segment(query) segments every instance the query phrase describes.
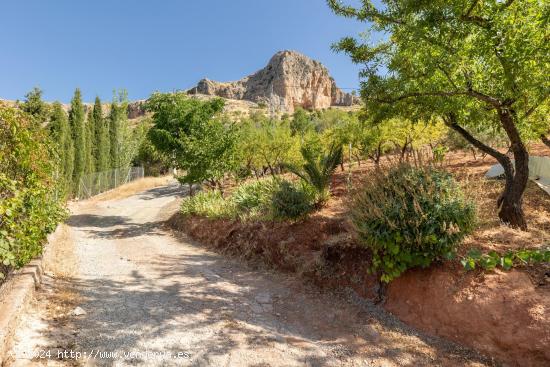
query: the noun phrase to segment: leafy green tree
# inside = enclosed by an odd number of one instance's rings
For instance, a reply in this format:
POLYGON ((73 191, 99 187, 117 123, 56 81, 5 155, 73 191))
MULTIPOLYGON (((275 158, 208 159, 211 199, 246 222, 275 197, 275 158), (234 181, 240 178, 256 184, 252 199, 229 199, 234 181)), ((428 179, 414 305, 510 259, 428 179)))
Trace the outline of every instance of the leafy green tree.
POLYGON ((72 184, 73 171, 74 167, 74 148, 67 116, 62 106, 59 102, 55 102, 52 107, 53 107, 49 128, 50 134, 55 144, 57 153, 59 157, 59 166, 58 170, 63 179, 67 191, 69 191, 72 184))
POLYGON ((171 159, 157 149, 152 143, 147 133, 144 139, 138 150, 138 153, 134 160, 134 164, 144 166, 146 176, 158 176, 169 172, 171 165, 171 159))
POLYGON ((74 149, 74 159, 73 182, 74 187, 78 187, 81 179, 86 170, 87 165, 86 150, 86 138, 85 117, 85 113, 80 90, 77 88, 71 101, 71 104, 69 112, 69 123, 74 149))
POLYGON ((38 123, 44 123, 48 121, 50 113, 50 106, 42 100, 42 95, 43 93, 41 89, 36 87, 31 91, 25 95, 25 101, 21 105, 21 109, 25 112, 32 116, 38 123))
POLYGON ((181 182, 189 184, 206 182, 221 189, 222 187, 221 181, 226 173, 230 172, 234 167, 234 151, 236 143, 236 134, 233 126, 219 119, 224 107, 224 100, 218 99, 203 101, 187 97, 185 93, 172 93, 168 94, 154 93, 148 101, 146 108, 153 113, 153 126, 149 132, 149 136, 156 149, 174 162, 177 167, 185 171, 184 177, 179 178, 181 182))
POLYGON ((300 138, 292 133, 287 121, 282 121, 263 117, 259 118, 243 121, 239 127, 239 137, 238 154, 240 161, 245 163, 247 167, 255 172, 257 177, 264 174, 267 170, 272 176, 280 173, 282 167, 287 163, 297 164, 302 161, 299 152, 300 142, 300 138))
POLYGON ((383 118, 394 116, 430 121, 433 117, 442 119, 472 145, 492 156, 504 167, 506 177, 504 190, 497 202, 500 208, 499 217, 505 223, 526 230, 527 225, 522 207, 523 196, 528 178, 528 154, 524 142, 532 134, 534 117, 548 99, 550 89, 549 70, 550 44, 548 40, 548 4, 537 0, 513 1, 489 0, 403 1, 383 0, 382 4, 364 0, 360 8, 345 5, 337 0, 328 0, 329 5, 337 14, 367 22, 371 31, 380 31, 388 35, 379 42, 368 39, 362 42, 350 37, 342 39, 334 48, 349 54, 354 62, 364 64, 362 94, 368 111, 383 118), (506 133, 515 162, 515 167, 509 157, 474 136, 471 129, 485 124, 496 126, 506 133))
POLYGON ((303 108, 298 107, 293 114, 292 119, 290 122, 290 128, 292 132, 292 135, 304 136, 307 132, 313 128, 313 125, 309 115, 303 108))

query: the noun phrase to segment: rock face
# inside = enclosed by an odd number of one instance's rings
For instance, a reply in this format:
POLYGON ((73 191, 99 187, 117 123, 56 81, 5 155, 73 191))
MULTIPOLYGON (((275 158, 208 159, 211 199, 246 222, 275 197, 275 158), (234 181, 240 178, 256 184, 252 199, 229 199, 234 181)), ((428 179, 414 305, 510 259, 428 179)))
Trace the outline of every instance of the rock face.
POLYGON ((308 109, 321 109, 333 106, 348 106, 356 102, 355 98, 350 94, 342 92, 336 85, 328 70, 321 63, 294 51, 280 51, 273 56, 266 67, 249 76, 235 82, 218 82, 205 79, 200 80, 196 87, 189 90, 189 94, 199 94, 214 95, 230 99, 245 100, 267 105, 278 111, 291 113, 298 106, 308 109))

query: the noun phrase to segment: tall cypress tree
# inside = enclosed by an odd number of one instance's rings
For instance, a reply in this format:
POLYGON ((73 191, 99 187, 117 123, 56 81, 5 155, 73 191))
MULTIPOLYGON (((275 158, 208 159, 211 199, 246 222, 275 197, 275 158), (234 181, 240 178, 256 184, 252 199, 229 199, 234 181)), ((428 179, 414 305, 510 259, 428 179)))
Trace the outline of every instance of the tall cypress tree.
POLYGON ((94 151, 94 147, 97 143, 95 136, 94 130, 95 126, 93 114, 93 109, 89 107, 86 122, 86 173, 91 173, 95 172, 95 159, 93 151, 94 151))
POLYGON ((94 127, 94 139, 95 143, 93 147, 93 154, 95 162, 95 168, 97 172, 100 172, 108 170, 110 164, 109 133, 103 114, 100 97, 96 97, 92 115, 94 127))
POLYGON ((75 188, 77 188, 86 169, 86 140, 85 117, 85 113, 80 89, 77 88, 71 101, 71 106, 69 112, 69 123, 74 149, 74 159, 73 182, 75 188))
POLYGON ((118 98, 116 94, 114 94, 109 117, 109 127, 110 149, 110 162, 111 168, 115 169, 119 167, 119 155, 120 133, 120 107, 118 102, 118 98))
POLYGON ((53 109, 51 117, 51 121, 49 126, 50 134, 56 145, 56 149, 59 156, 59 172, 66 184, 69 191, 71 185, 74 165, 74 149, 68 119, 66 114, 59 102, 55 102, 53 105, 53 109))
POLYGON ((118 112, 118 104, 116 96, 114 96, 111 105, 109 116, 109 137, 110 143, 109 158, 110 168, 116 168, 117 162, 116 154, 117 152, 116 148, 118 143, 117 138, 117 126, 118 120, 117 116, 118 112))

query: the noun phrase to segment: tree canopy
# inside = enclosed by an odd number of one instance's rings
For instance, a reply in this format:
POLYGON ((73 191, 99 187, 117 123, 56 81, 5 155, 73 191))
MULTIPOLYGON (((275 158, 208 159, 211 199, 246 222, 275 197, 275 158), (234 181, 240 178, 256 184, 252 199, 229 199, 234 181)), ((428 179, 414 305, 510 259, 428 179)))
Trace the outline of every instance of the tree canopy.
POLYGON ((337 14, 369 23, 369 31, 383 32, 383 41, 374 42, 367 31, 365 41, 347 37, 334 45, 334 49, 348 53, 354 62, 364 64, 361 95, 369 112, 381 119, 396 116, 429 121, 435 118, 442 119, 477 148, 495 157, 504 167, 506 174, 506 187, 498 203, 501 208, 499 215, 504 222, 527 229, 521 205, 528 174, 528 156, 524 141, 548 129, 548 117, 539 113, 547 105, 550 88, 549 70, 550 58, 548 22, 549 4, 536 0, 514 1, 445 0, 427 1, 407 1, 385 0, 381 6, 369 0, 363 0, 361 8, 354 8, 336 0, 327 1, 337 14), (473 136, 470 131, 483 125, 496 127, 506 133, 515 159, 515 168, 509 158, 473 136))
POLYGON ((226 123, 220 118, 224 105, 224 101, 218 98, 206 101, 190 98, 183 93, 174 93, 166 94, 156 93, 147 101, 147 109, 153 112, 153 126, 149 132, 149 137, 156 148, 172 159, 175 165, 185 171, 184 176, 180 177, 180 181, 191 184, 206 181, 215 186, 221 187, 221 181, 225 173, 230 171, 234 161, 233 157, 236 140, 236 134, 231 124, 226 123))

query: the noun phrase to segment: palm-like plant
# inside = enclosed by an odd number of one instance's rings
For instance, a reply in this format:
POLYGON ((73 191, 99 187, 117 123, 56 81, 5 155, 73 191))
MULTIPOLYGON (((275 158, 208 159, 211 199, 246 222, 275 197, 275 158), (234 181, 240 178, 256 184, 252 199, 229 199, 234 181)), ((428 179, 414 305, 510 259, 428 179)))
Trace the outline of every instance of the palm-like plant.
POLYGON ((330 180, 335 170, 342 160, 343 156, 343 151, 341 145, 332 144, 329 150, 326 154, 317 154, 311 146, 306 145, 301 148, 301 153, 305 163, 300 167, 291 165, 287 165, 288 170, 295 174, 308 184, 315 189, 317 197, 317 204, 321 204, 328 199, 329 193, 330 180))

